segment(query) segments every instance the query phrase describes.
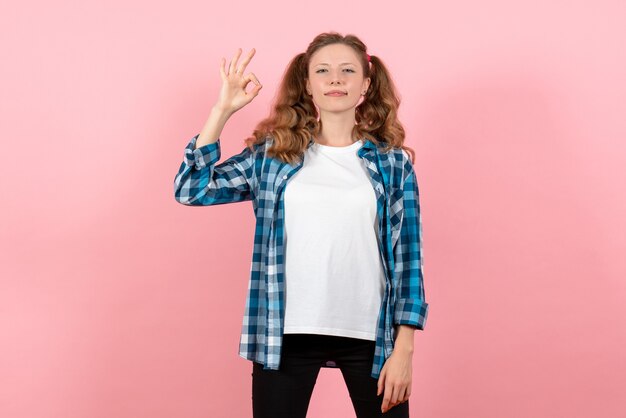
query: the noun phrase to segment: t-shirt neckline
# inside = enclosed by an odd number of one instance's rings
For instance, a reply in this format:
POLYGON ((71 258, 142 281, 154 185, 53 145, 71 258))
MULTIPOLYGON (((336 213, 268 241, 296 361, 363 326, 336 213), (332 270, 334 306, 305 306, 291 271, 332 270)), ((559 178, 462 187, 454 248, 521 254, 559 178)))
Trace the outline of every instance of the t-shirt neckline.
POLYGON ((325 145, 315 142, 314 141, 314 145, 318 147, 317 148, 326 152, 340 153, 345 152, 351 151, 358 148, 363 144, 362 140, 358 140, 353 143, 349 145, 345 146, 333 146, 325 145))

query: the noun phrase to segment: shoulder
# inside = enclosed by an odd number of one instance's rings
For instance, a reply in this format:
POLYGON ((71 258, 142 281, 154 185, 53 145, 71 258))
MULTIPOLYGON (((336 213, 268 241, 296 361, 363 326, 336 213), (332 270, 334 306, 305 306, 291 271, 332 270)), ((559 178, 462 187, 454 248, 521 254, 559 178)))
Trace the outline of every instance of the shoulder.
POLYGON ((378 153, 380 157, 385 163, 389 168, 402 169, 402 170, 412 168, 411 157, 405 149, 398 147, 393 147, 386 151, 383 149, 387 146, 385 142, 380 142, 378 146, 378 153))
POLYGON ((254 159, 263 159, 268 149, 271 144, 271 137, 266 136, 260 141, 256 141, 249 144, 248 142, 244 143, 245 146, 242 152, 246 157, 254 159))
POLYGON ((376 147, 380 169, 384 172, 386 179, 393 188, 398 189, 402 189, 405 180, 412 170, 412 168, 409 154, 403 149, 399 147, 392 147, 386 150, 387 143, 380 140, 376 147))

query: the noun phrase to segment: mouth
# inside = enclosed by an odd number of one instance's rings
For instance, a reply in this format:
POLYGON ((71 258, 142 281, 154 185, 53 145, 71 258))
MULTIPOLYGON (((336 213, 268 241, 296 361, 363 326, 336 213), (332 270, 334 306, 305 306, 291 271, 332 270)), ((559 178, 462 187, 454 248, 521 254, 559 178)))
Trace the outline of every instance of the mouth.
POLYGON ((347 95, 347 93, 342 91, 338 91, 334 90, 336 91, 331 91, 327 93, 325 93, 325 95, 334 97, 338 97, 347 95))

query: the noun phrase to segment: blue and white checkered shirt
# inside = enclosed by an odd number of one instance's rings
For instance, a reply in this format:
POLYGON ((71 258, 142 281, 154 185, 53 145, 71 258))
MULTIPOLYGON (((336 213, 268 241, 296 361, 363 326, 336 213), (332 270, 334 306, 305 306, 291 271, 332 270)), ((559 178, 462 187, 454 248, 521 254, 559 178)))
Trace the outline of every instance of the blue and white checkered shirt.
MULTIPOLYGON (((206 206, 252 200, 256 222, 249 291, 247 296, 239 346, 239 357, 263 364, 264 369, 279 370, 283 334, 285 297, 283 232, 284 234, 284 187, 302 165, 302 160, 294 165, 267 156, 266 151, 273 142, 270 135, 263 144, 255 144, 252 151, 247 146, 239 153, 218 164, 221 155, 220 140, 195 149, 196 134, 185 148, 184 159, 174 180, 174 198, 183 205, 206 206)), ((385 272, 386 284, 378 319, 374 359, 371 372, 371 377, 378 378, 385 361, 392 353, 397 332, 396 326, 402 323, 423 331, 428 312, 423 283, 422 228, 416 176, 407 152, 396 147, 384 153, 370 140, 365 139, 357 155, 364 160, 377 200, 379 248, 385 272)))

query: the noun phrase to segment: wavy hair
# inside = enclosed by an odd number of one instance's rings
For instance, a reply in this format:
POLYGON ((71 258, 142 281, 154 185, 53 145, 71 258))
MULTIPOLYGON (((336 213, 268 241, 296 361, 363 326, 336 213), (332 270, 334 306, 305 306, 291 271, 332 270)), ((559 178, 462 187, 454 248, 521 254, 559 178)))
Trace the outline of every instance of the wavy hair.
POLYGON ((344 36, 336 32, 326 32, 317 35, 309 45, 305 52, 297 54, 290 62, 285 71, 270 115, 257 124, 251 136, 245 139, 247 146, 252 149, 255 144, 262 144, 269 135, 274 139, 271 147, 267 148, 267 155, 291 164, 301 159, 311 137, 319 135, 322 123, 312 99, 305 91, 310 59, 315 52, 325 46, 339 43, 353 48, 359 57, 365 78, 370 77, 370 85, 363 100, 355 109, 355 124, 352 135, 361 138, 367 138, 387 152, 392 148, 401 148, 410 153, 412 163, 415 157, 413 149, 404 145, 405 131, 398 118, 398 109, 400 102, 396 89, 389 72, 380 58, 372 54, 368 63, 365 44, 356 36, 351 34, 344 36))

